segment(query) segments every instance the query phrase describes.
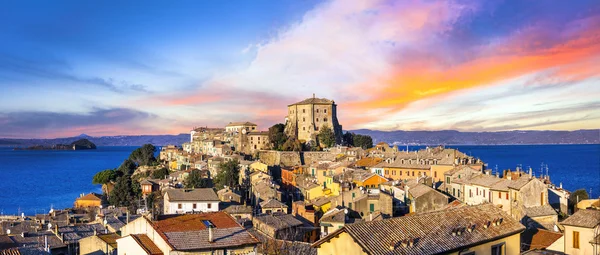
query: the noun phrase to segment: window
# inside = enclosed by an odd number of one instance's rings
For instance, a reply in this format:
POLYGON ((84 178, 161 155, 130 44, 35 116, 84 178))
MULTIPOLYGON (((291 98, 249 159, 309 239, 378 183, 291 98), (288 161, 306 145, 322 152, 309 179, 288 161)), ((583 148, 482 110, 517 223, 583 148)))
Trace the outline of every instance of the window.
POLYGON ((396 175, 396 170, 393 170, 392 173, 392 175, 396 175))
POLYGON ((306 112, 304 108, 303 111, 304 114, 306 112))
POLYGON ((212 203, 208 203, 207 206, 208 209, 211 209, 212 203))
POLYGON ((434 172, 434 177, 437 178, 437 172, 434 172))
POLYGON ((178 205, 178 209, 182 209, 182 204, 180 202, 178 205))
POLYGON ((446 177, 446 183, 449 184, 450 184, 450 177, 446 177))
POLYGON ((389 170, 385 170, 385 174, 388 175, 389 175, 389 170))
POLYGON ((327 109, 324 109, 324 113, 327 113, 327 109))
POLYGON ((580 248, 579 243, 579 232, 577 231, 573 231, 573 248, 578 249, 580 248))
POLYGON ((506 196, 506 200, 509 200, 509 193, 507 191, 506 196))
POLYGON ((329 120, 326 118, 324 118, 323 121, 326 122, 329 120))
POLYGON ((544 192, 541 192, 540 199, 540 205, 544 205, 544 192))
POLYGON ((370 204, 369 206, 370 210, 370 212, 374 212, 375 211, 374 204, 370 204))
POLYGON ((304 116, 302 121, 305 122, 305 119, 304 116))
POLYGON ((305 131, 305 127, 303 127, 303 131, 305 131))
POLYGON ((415 171, 412 171, 412 175, 414 178, 415 175, 415 171))
POLYGON ((402 176, 402 171, 399 171, 399 175, 402 176))
POLYGON ((453 196, 456 196, 456 192, 455 188, 451 189, 453 190, 452 194, 453 192, 453 196))
MULTIPOLYGON (((352 209, 352 204, 351 201, 348 205, 349 209, 352 209)), ((353 196, 354 198, 354 193, 353 196)))
POLYGON ((501 198, 501 192, 498 192, 498 198, 501 198))
POLYGON ((352 198, 355 198, 355 193, 352 193, 352 198))
POLYGON ((469 189, 469 197, 473 197, 472 190, 469 189))
POLYGON ((324 170, 323 172, 323 176, 326 176, 326 172, 324 170))
POLYGON ((486 191, 482 191, 484 199, 486 197, 485 192, 486 191))
POLYGON ((491 248, 491 255, 502 255, 503 253, 503 251, 504 243, 500 243, 502 244, 493 245, 491 248))
POLYGON ((320 121, 319 120, 319 118, 316 118, 316 122, 320 121))
POLYGON ((197 208, 197 204, 195 202, 193 205, 193 209, 196 209, 197 208))

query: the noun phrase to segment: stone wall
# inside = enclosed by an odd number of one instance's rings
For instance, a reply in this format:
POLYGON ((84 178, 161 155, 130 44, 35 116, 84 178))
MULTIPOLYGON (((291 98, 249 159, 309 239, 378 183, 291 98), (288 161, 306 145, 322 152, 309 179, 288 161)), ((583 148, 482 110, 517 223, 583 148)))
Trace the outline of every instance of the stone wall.
POLYGON ((267 151, 259 151, 259 158, 261 162, 270 166, 294 166, 302 164, 301 157, 301 152, 292 152, 274 151, 271 150, 267 151))
POLYGON ((326 152, 303 152, 303 163, 306 164, 311 164, 315 162, 322 161, 331 161, 335 160, 337 154, 336 153, 326 152))

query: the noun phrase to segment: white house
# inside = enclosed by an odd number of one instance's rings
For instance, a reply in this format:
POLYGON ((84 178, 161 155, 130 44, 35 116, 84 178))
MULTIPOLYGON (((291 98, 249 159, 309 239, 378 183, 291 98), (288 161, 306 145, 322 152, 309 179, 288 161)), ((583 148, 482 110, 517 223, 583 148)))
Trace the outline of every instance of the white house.
POLYGON ((167 190, 164 196, 164 214, 182 214, 196 212, 215 212, 219 210, 219 204, 220 200, 212 188, 202 188, 200 189, 171 189, 167 190))

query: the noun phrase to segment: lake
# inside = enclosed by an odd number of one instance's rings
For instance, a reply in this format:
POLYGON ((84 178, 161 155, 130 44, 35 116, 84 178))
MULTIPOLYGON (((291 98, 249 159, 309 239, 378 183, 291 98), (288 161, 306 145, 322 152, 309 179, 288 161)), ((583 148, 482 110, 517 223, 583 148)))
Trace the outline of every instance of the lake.
MULTIPOLYGON (((100 147, 96 150, 72 151, 14 151, 10 148, 0 146, 0 214, 18 214, 22 212, 30 214, 47 212, 51 206, 55 208, 62 208, 71 207, 75 199, 82 193, 101 192, 100 186, 91 184, 92 177, 95 173, 105 169, 118 167, 136 147, 116 147, 100 147)), ((600 145, 504 145, 502 146, 447 146, 479 158, 488 164, 488 168, 493 169, 497 166, 499 170, 510 168, 514 170, 517 165, 521 165, 525 169, 532 167, 535 174, 539 176, 541 163, 547 164, 552 181, 556 184, 562 182, 565 189, 572 191, 583 187, 596 198, 600 193, 600 145)), ((425 146, 409 146, 411 150, 423 148, 425 146)))

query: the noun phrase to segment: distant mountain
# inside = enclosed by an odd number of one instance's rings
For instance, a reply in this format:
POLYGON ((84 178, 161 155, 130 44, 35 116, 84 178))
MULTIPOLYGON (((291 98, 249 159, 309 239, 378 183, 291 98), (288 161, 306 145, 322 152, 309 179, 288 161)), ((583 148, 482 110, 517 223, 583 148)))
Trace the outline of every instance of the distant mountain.
POLYGON ((128 136, 110 136, 94 137, 83 134, 78 136, 65 138, 45 139, 22 139, 0 138, 0 145, 5 146, 21 147, 22 148, 35 145, 50 146, 57 144, 70 144, 75 141, 82 139, 83 137, 98 146, 140 146, 148 143, 157 146, 167 145, 171 144, 180 145, 185 142, 188 142, 190 138, 190 134, 168 135, 150 135, 128 136))
POLYGON ((600 129, 588 130, 564 131, 512 131, 490 132, 463 132, 451 130, 433 131, 380 131, 363 129, 349 131, 359 134, 368 135, 373 138, 374 143, 385 142, 392 144, 427 145, 508 145, 531 144, 600 144, 600 129))
MULTIPOLYGON (((383 141, 392 144, 429 145, 505 145, 532 144, 600 144, 600 129, 590 130, 564 131, 513 131, 491 132, 463 132, 451 130, 433 131, 380 131, 363 129, 349 131, 359 134, 370 135, 375 143, 383 141)), ((189 134, 169 135, 111 136, 94 137, 83 134, 75 137, 48 139, 22 139, 0 138, 0 145, 4 146, 23 147, 38 145, 50 146, 57 144, 69 144, 82 138, 87 139, 98 146, 139 146, 150 143, 156 146, 160 146, 172 144, 177 145, 188 142, 190 138, 189 134)))

